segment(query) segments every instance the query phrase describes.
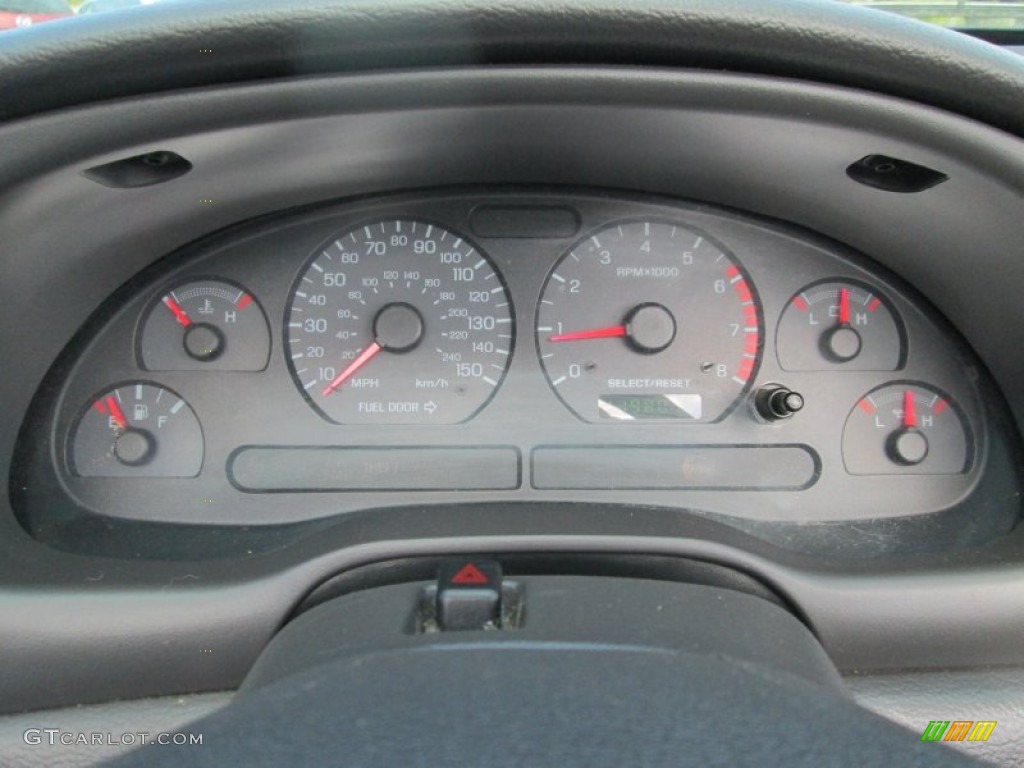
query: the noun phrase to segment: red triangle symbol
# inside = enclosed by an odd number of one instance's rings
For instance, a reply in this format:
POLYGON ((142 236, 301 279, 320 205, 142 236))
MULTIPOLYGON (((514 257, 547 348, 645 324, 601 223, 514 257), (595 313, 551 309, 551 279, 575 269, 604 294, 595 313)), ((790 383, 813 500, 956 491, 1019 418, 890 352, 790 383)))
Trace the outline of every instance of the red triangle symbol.
POLYGON ((469 563, 464 566, 450 579, 450 583, 455 584, 487 584, 489 581, 488 577, 482 572, 473 563, 469 563))

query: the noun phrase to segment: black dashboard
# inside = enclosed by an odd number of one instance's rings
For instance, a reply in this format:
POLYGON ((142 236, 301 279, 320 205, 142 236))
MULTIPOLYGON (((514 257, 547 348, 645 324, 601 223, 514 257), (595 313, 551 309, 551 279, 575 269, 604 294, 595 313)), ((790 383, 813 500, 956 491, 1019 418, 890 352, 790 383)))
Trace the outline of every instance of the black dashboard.
MULTIPOLYGON (((1 402, 0 643, 11 660, 0 669, 3 712, 238 689, 267 647, 322 602, 384 590, 401 603, 449 557, 495 558, 511 579, 627 577, 638 600, 647 579, 720 587, 783 610, 830 674, 877 693, 892 677, 907 678, 934 699, 947 670, 960 670, 978 694, 946 696, 951 707, 1020 701, 977 670, 1020 670, 1024 609, 1024 537, 1020 525, 1024 325, 1016 322, 1023 271, 1020 63, 958 38, 829 3, 696 2, 622 13, 615 3, 570 3, 578 14, 526 1, 472 16, 457 3, 319 4, 303 16, 281 0, 250 16, 184 0, 124 16, 111 39, 95 25, 80 45, 54 23, 50 50, 100 67, 129 62, 85 93, 65 82, 45 88, 48 64, 16 39, 3 54, 19 76, 0 106, 0 233, 1 402), (175 46, 203 37, 203 56, 187 58, 175 46)), ((432 642, 367 602, 367 624, 411 643, 432 642)), ((545 605, 574 643, 576 612, 545 605)), ((667 636, 704 627, 687 613, 665 624, 667 636)), ((728 638, 761 646, 757 627, 741 626, 728 638)))
MULTIPOLYGON (((155 523, 250 526, 293 523, 386 506, 496 502, 620 502, 786 524, 910 517, 967 505, 1003 482, 1010 445, 1006 432, 988 426, 1005 420, 1005 406, 984 370, 949 324, 905 282, 860 253, 795 226, 713 206, 612 192, 498 188, 389 195, 274 214, 234 226, 158 260, 104 303, 56 365, 23 431, 14 505, 29 528, 44 532, 52 521, 90 514, 155 523)), ((983 513, 996 526, 1014 517, 1015 507, 988 504, 983 513)))

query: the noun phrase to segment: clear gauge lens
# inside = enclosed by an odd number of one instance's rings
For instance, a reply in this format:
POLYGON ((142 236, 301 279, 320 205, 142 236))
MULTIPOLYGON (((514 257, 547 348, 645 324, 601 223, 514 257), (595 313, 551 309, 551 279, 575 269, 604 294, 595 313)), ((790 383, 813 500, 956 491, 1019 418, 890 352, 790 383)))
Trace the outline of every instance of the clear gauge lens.
POLYGON ((193 477, 199 474, 204 457, 204 443, 199 421, 186 401, 170 390, 148 382, 134 382, 121 385, 99 394, 82 413, 73 429, 70 447, 70 467, 73 474, 84 477, 100 476, 113 477, 193 477))
POLYGON ((501 279, 487 257, 458 234, 427 222, 385 219, 343 233, 313 257, 300 276, 290 298, 287 314, 288 359, 296 384, 322 416, 341 424, 451 424, 469 419, 490 399, 504 377, 513 348, 515 332, 511 304, 501 279))
POLYGON ((141 367, 154 371, 185 370, 262 371, 268 363, 270 351, 269 327, 262 310, 251 294, 242 287, 220 280, 190 281, 165 293, 150 307, 143 322, 138 348, 141 367))
POLYGON ((709 423, 723 417, 748 387, 756 371, 761 348, 760 311, 754 289, 736 259, 699 232, 668 222, 634 221, 609 226, 580 241, 561 258, 546 281, 537 314, 536 337, 541 361, 552 388, 569 408, 585 421, 609 423, 644 420, 709 423))
POLYGON ((853 474, 954 474, 966 472, 971 464, 971 443, 968 429, 959 409, 948 397, 929 385, 908 382, 889 384, 873 391, 861 399, 849 414, 843 434, 843 456, 848 471, 853 474))
POLYGON ((791 371, 840 370, 896 370, 902 366, 905 346, 900 322, 886 301, 871 287, 848 281, 828 281, 808 286, 791 298, 782 314, 777 331, 776 345, 781 368, 791 371))

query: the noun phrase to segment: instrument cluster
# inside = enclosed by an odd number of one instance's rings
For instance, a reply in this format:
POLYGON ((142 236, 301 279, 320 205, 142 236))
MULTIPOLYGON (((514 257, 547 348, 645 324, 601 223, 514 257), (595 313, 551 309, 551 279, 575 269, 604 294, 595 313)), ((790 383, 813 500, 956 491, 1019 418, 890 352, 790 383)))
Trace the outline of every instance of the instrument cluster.
POLYGON ((73 342, 40 401, 49 423, 50 450, 37 452, 28 471, 57 478, 71 505, 107 515, 162 522, 253 524, 295 521, 394 504, 502 500, 608 501, 699 510, 722 515, 799 522, 899 516, 945 509, 967 494, 984 471, 986 428, 985 384, 968 350, 913 290, 860 254, 790 225, 691 203, 593 193, 498 191, 393 196, 284 214, 212 236, 157 264, 108 301, 98 319, 73 342))

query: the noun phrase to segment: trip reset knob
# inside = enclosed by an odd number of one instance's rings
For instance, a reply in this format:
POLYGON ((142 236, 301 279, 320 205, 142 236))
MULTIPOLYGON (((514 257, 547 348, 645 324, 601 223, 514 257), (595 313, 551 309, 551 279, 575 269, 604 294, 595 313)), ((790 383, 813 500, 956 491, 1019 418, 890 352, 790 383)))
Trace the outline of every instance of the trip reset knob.
POLYGON ((776 421, 790 418, 794 414, 803 408, 805 402, 802 395, 785 387, 777 385, 766 385, 758 390, 754 398, 755 409, 762 418, 768 421, 776 421))

